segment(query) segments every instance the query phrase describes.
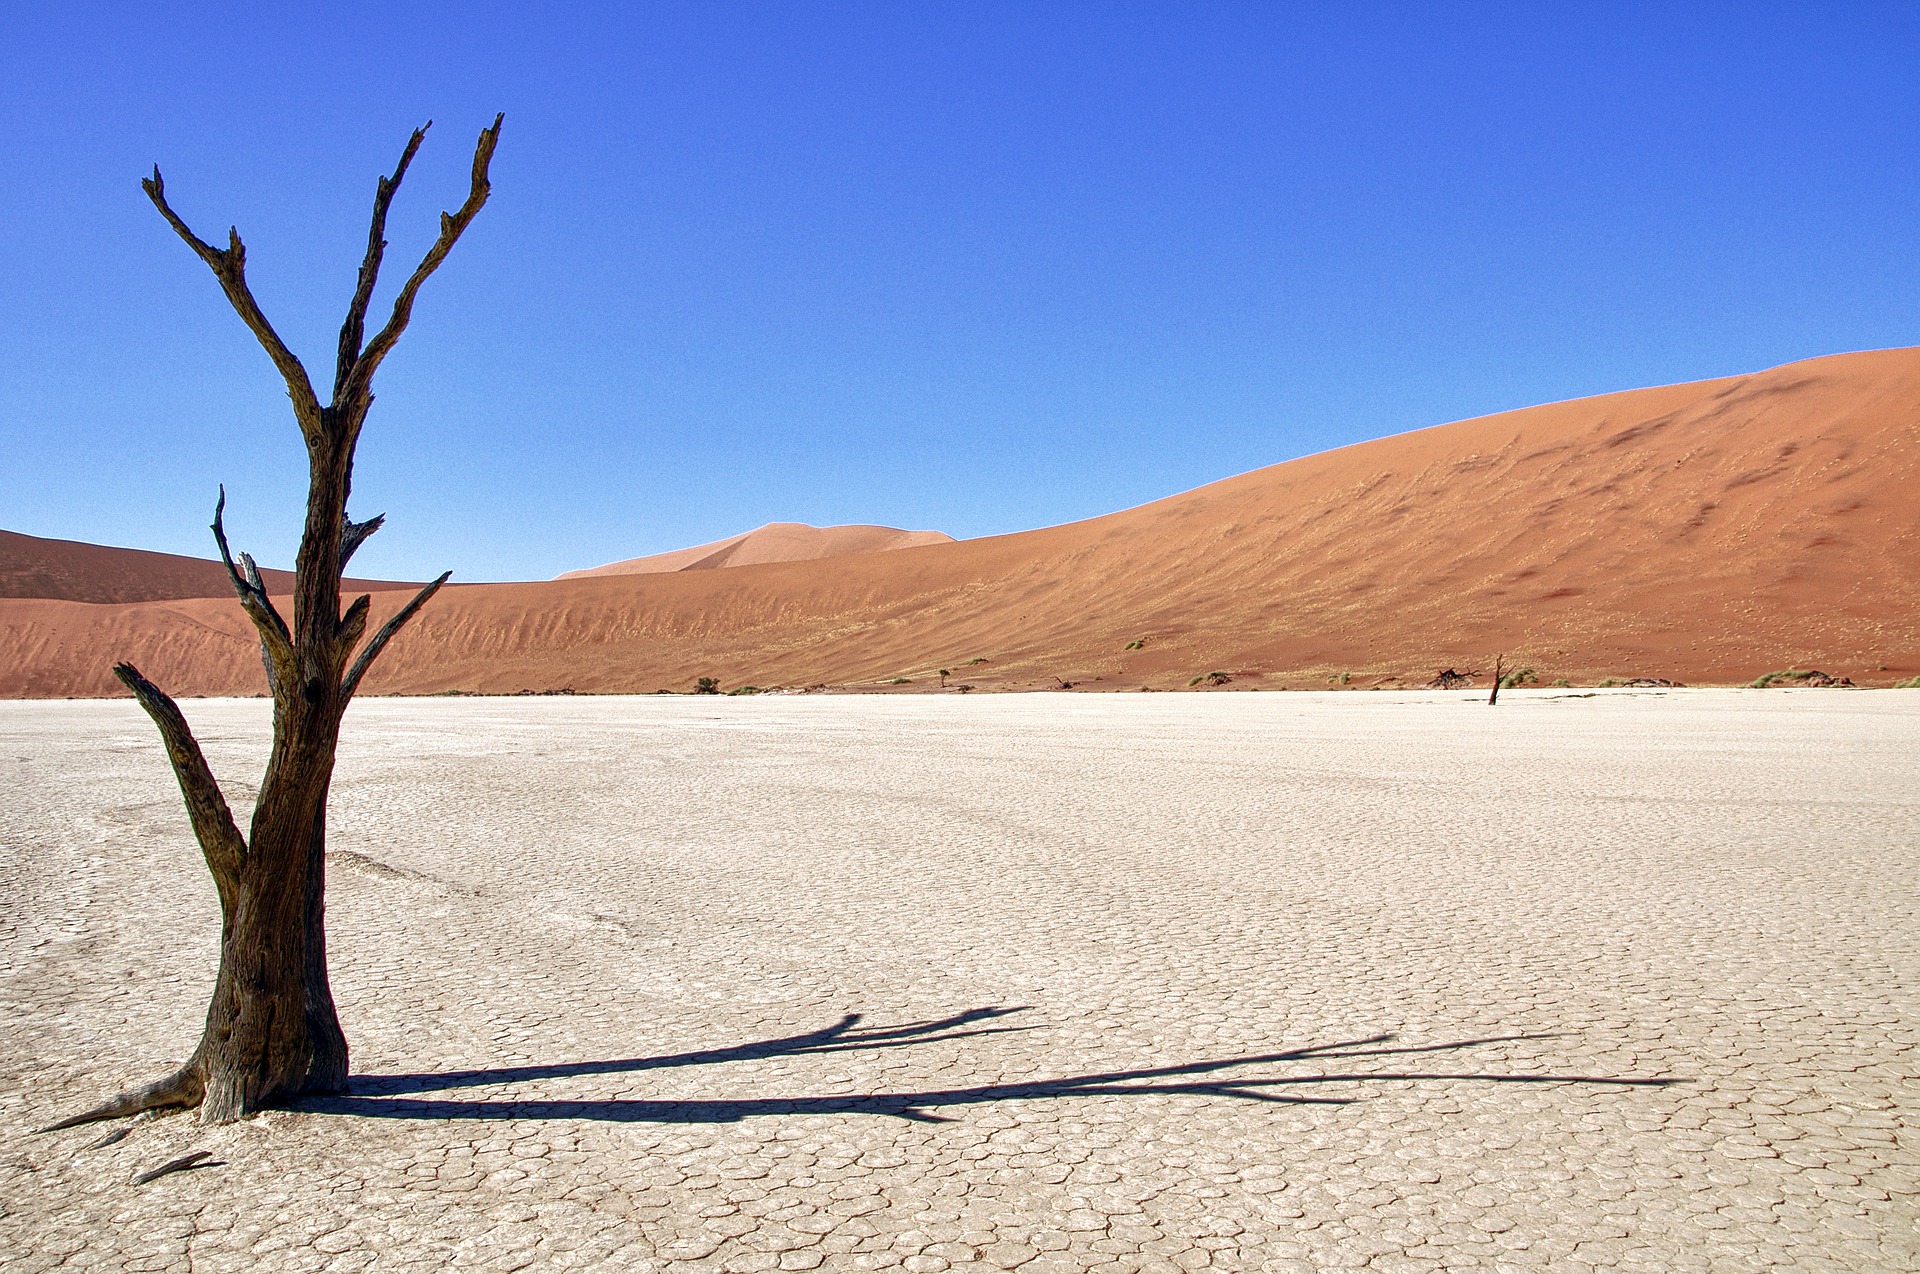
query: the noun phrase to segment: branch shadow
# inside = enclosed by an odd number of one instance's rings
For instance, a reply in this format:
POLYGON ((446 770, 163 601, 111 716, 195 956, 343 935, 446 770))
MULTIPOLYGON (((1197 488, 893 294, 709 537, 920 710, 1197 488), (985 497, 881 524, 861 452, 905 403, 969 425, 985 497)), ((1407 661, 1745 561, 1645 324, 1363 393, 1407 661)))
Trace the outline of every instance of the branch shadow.
POLYGON ((581 1119, 606 1122, 719 1124, 768 1115, 868 1113, 924 1123, 953 1122, 933 1110, 1006 1101, 1092 1096, 1217 1096, 1270 1104, 1342 1106, 1358 1098, 1310 1095, 1292 1090, 1323 1084, 1408 1081, 1473 1081, 1506 1084, 1581 1084, 1655 1089, 1688 1081, 1683 1079, 1464 1072, 1362 1070, 1340 1073, 1223 1076, 1235 1068, 1453 1052, 1495 1044, 1553 1038, 1551 1032, 1478 1038, 1436 1044, 1396 1046, 1391 1032, 1332 1044, 1171 1065, 938 1090, 780 1098, 699 1099, 477 1099, 411 1098, 414 1093, 767 1058, 903 1047, 1037 1028, 1006 1026, 966 1029, 1025 1009, 989 1006, 941 1019, 886 1027, 860 1027, 861 1014, 850 1014, 822 1030, 724 1048, 646 1058, 351 1078, 348 1095, 302 1099, 295 1108, 320 1113, 396 1119, 581 1119))

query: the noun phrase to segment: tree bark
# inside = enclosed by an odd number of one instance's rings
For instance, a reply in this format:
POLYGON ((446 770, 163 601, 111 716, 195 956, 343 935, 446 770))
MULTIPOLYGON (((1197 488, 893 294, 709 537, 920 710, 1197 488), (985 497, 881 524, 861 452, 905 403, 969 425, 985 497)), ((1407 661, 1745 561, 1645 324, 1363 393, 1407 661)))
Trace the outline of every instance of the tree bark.
POLYGON ((303 366, 279 338, 252 296, 245 279, 245 249, 236 230, 223 250, 201 241, 167 203, 159 170, 141 185, 169 225, 209 265, 234 308, 283 374, 309 454, 310 485, 289 625, 268 597, 251 557, 231 554, 223 527, 223 488, 212 528, 241 606, 255 625, 274 703, 272 748, 248 835, 242 837, 178 705, 129 664, 114 669, 160 730, 222 906, 219 968, 201 1039, 188 1063, 174 1074, 52 1125, 56 1129, 158 1107, 199 1105, 202 1122, 225 1122, 304 1094, 343 1091, 350 1057, 329 986, 325 929, 325 856, 327 807, 342 716, 368 669, 387 643, 449 577, 443 575, 425 588, 354 656, 365 630, 370 603, 364 596, 340 612, 340 581, 345 562, 384 519, 354 523, 346 516, 355 448, 370 404, 372 375, 406 328, 420 286, 439 266, 489 196, 488 167, 503 119, 497 117, 476 143, 470 194, 456 213, 441 213, 441 234, 400 290, 387 323, 364 344, 365 318, 383 257, 386 210, 427 130, 415 130, 393 174, 378 183, 366 255, 341 333, 332 401, 321 405, 303 366))

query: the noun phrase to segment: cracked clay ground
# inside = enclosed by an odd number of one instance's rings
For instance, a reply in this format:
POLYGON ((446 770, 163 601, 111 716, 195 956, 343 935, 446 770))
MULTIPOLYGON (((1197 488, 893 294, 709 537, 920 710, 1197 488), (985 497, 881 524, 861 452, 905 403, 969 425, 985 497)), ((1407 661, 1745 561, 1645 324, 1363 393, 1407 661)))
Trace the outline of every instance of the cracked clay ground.
MULTIPOLYGON (((349 1095, 219 1129, 170 1115, 99 1147, 103 1126, 35 1136, 28 1130, 160 1071, 192 1046, 213 972, 216 906, 153 729, 130 702, 0 703, 0 1268, 134 1270, 932 1270, 1909 1271, 1918 1268, 1920 692, 1703 691, 1569 695, 1543 690, 1485 705, 1448 693, 694 699, 368 700, 350 713, 335 787, 330 899, 334 983, 357 1074, 349 1095), (208 1165, 134 1186, 133 1176, 197 1149, 208 1165)), ((239 805, 257 780, 269 722, 265 703, 205 700, 184 705, 239 805)))

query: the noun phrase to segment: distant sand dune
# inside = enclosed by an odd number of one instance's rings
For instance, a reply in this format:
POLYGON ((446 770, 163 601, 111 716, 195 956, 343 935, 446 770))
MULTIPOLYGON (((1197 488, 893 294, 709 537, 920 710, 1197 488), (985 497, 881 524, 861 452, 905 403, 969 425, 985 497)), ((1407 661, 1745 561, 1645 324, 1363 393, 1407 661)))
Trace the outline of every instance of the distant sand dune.
MULTIPOLYGON (((109 547, 0 531, 0 598, 44 598, 90 603, 120 603, 234 596, 225 566, 217 561, 132 549, 109 547)), ((420 587, 402 582, 347 580, 342 588, 364 592, 420 587)), ((262 569, 263 580, 271 590, 289 591, 293 582, 292 572, 262 569)))
POLYGON ((908 531, 873 525, 850 525, 819 528, 800 523, 771 523, 752 531, 703 545, 561 574, 557 579, 568 579, 714 569, 774 562, 806 561, 952 542, 954 538, 940 531, 908 531))
MULTIPOLYGON (((1087 684, 1173 688, 1216 668, 1236 676, 1229 688, 1325 685, 1325 677, 1424 679, 1440 666, 1485 667, 1499 651, 1550 678, 1649 675, 1693 682, 1742 681, 1773 668, 1810 665, 1871 681, 1920 673, 1920 369, 1920 348, 1823 357, 1747 376, 1605 395, 1455 423, 1287 462, 1113 515, 1026 533, 823 559, 446 589, 395 643, 368 683, 373 692, 647 691, 713 675, 726 685, 870 684, 905 676, 924 689, 942 666, 981 688, 1087 684)), ((264 678, 245 619, 231 601, 185 600, 107 607, 60 601, 0 601, 0 696, 114 695, 110 662, 129 657, 162 684, 190 694, 256 694, 264 678)), ((376 596, 375 622, 403 598, 376 596)))

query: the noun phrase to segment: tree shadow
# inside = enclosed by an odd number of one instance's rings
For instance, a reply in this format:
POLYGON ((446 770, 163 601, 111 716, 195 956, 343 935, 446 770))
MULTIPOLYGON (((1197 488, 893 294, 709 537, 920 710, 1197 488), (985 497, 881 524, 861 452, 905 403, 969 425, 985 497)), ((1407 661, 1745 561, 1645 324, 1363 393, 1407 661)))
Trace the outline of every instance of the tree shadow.
POLYGON ((582 1119, 609 1122, 670 1123, 731 1123, 763 1115, 867 1113, 926 1123, 953 1122, 931 1110, 1006 1101, 1092 1096, 1214 1096, 1274 1104, 1341 1106, 1358 1099, 1293 1092, 1311 1085, 1406 1081, 1471 1081, 1510 1084, 1573 1084, 1659 1088, 1685 1079, 1495 1073, 1355 1070, 1350 1073, 1223 1075, 1234 1068, 1452 1052, 1502 1043, 1552 1038, 1553 1034, 1524 1034, 1395 1047, 1393 1033, 1275 1052, 1152 1067, 938 1090, 780 1098, 693 1099, 426 1099, 404 1094, 777 1057, 905 1047, 1036 1028, 1008 1026, 963 1029, 1025 1009, 996 1007, 975 1008, 943 1019, 884 1027, 861 1027, 858 1013, 818 1031, 717 1049, 646 1058, 351 1078, 348 1095, 304 1099, 295 1108, 321 1113, 402 1119, 582 1119))
POLYGON ((967 1030, 973 1024, 1026 1011, 1024 1007, 992 1006, 968 1010, 946 1018, 887 1027, 860 1027, 863 1014, 847 1014, 839 1022, 812 1032, 715 1049, 644 1058, 412 1074, 350 1077, 350 1091, 356 1095, 409 1093, 593 1075, 633 1073, 647 1070, 779 1057, 903 1047, 928 1042, 1035 1029, 1031 1027, 1004 1026, 967 1030))

